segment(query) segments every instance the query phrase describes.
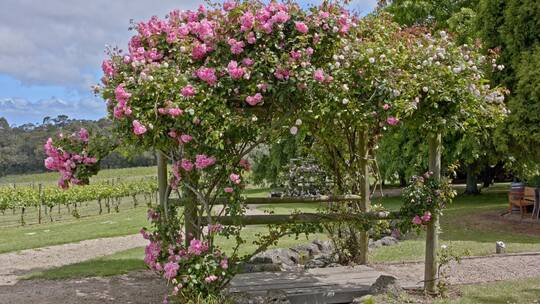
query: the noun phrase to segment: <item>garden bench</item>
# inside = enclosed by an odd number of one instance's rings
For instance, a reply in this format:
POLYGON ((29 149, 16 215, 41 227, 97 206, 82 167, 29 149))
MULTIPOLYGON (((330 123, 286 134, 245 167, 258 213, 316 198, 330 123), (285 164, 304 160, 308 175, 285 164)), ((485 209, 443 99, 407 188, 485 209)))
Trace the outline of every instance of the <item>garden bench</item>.
MULTIPOLYGON (((509 212, 511 212, 514 205, 520 209, 521 218, 523 218, 527 206, 535 205, 535 188, 529 187, 512 187, 509 193, 509 212)), ((536 207, 533 211, 533 217, 535 212, 537 213, 536 207)))

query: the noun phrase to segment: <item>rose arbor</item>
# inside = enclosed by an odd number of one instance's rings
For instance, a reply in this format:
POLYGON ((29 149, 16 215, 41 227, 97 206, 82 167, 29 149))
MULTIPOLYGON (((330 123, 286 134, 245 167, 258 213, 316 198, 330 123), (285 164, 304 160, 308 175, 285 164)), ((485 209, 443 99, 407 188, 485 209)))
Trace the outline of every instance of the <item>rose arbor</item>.
MULTIPOLYGON (((184 299, 195 297, 211 298, 217 296, 230 279, 239 260, 238 249, 245 242, 240 232, 245 224, 265 224, 283 222, 257 241, 260 250, 274 243, 281 235, 313 231, 318 226, 306 224, 315 221, 369 221, 394 215, 389 213, 369 213, 369 159, 383 130, 402 121, 438 122, 464 112, 466 117, 472 117, 487 108, 484 96, 492 91, 480 85, 483 78, 469 52, 426 36, 422 33, 404 31, 384 16, 359 20, 338 5, 325 3, 307 12, 295 4, 247 2, 226 2, 220 7, 208 9, 202 6, 196 11, 173 11, 164 19, 153 18, 133 26, 136 33, 130 40, 128 50, 110 49, 110 58, 103 62, 103 85, 100 89, 113 122, 116 135, 125 145, 135 145, 158 151, 158 176, 160 191, 160 206, 148 213, 156 229, 142 233, 151 243, 146 249, 145 262, 169 281, 174 295, 184 299), (303 122, 299 132, 308 132, 316 138, 317 153, 338 183, 337 194, 353 194, 360 192, 361 196, 318 198, 317 201, 361 201, 359 212, 348 214, 311 214, 246 216, 242 191, 245 185, 243 175, 251 167, 245 156, 261 143, 268 143, 290 129, 299 117, 303 122), (237 242, 231 252, 223 253, 214 242, 217 234, 237 242), (456 65, 467 77, 463 80, 449 74, 456 65), (167 178, 167 162, 172 163, 171 179, 167 178), (434 68, 423 68, 422 59, 433 64, 434 68), (169 199, 173 192, 179 199, 169 199)), ((367 234, 363 233, 363 262, 366 262, 367 234)), ((426 272, 426 281, 432 282, 436 277, 426 272)), ((436 260, 431 254, 429 264, 436 260)), ((427 243, 437 244, 432 238, 427 243)))
POLYGON ((324 74, 323 70, 330 61, 354 22, 345 10, 338 6, 326 4, 307 12, 294 3, 282 4, 273 2, 267 5, 254 1, 242 2, 226 2, 222 8, 208 9, 202 6, 196 11, 172 11, 164 21, 154 17, 148 22, 135 25, 137 33, 130 41, 127 54, 117 49, 110 50, 110 59, 103 63, 104 76, 101 91, 106 100, 118 134, 125 143, 159 150, 160 206, 151 216, 155 221, 157 230, 150 234, 144 233, 152 242, 147 251, 146 261, 154 269, 162 273, 175 286, 174 293, 185 296, 192 293, 212 294, 227 282, 230 274, 228 262, 236 263, 238 247, 243 243, 240 233, 242 222, 235 222, 223 227, 214 222, 211 216, 216 213, 234 218, 244 214, 241 193, 244 186, 243 174, 250 166, 244 156, 261 143, 267 142, 291 125, 308 100, 308 92, 320 82, 332 82, 331 76, 324 74), (228 258, 214 245, 214 235, 218 233, 234 238, 238 244, 228 258), (185 234, 181 232, 177 209, 180 204, 169 204, 168 196, 173 191, 177 193, 184 209, 185 234), (172 162, 172 178, 166 183, 166 159, 172 162), (223 209, 214 211, 218 201, 225 204, 223 209), (204 218, 208 228, 205 234, 201 228, 204 218), (187 273, 196 274, 194 279, 186 279, 187 273))

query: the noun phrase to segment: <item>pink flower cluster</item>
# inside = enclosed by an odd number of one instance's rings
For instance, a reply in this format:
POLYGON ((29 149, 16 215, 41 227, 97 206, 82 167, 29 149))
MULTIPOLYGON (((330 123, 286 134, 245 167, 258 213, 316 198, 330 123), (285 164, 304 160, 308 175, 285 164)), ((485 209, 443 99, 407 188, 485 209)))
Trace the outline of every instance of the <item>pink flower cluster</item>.
POLYGON ((188 253, 194 255, 200 255, 208 250, 208 244, 200 240, 196 239, 192 239, 188 248, 188 253))
POLYGON ((394 126, 398 124, 399 123, 399 119, 395 117, 391 116, 389 117, 388 117, 386 121, 388 125, 394 126))
POLYGON ((179 144, 186 144, 192 141, 193 137, 191 135, 178 133, 177 131, 173 130, 172 130, 168 132, 169 137, 170 137, 178 141, 179 144))
POLYGON ((140 136, 138 135, 142 135, 147 132, 147 128, 137 120, 135 120, 132 122, 133 132, 134 134, 140 136))
POLYGON ((210 157, 206 155, 202 154, 200 154, 196 156, 195 167, 198 169, 204 169, 215 164, 216 160, 214 157, 210 157))
POLYGON ((196 76, 203 81, 204 81, 210 85, 213 86, 216 84, 217 80, 216 72, 214 68, 201 67, 195 71, 196 76))
POLYGON ((244 68, 240 67, 239 67, 237 62, 233 60, 234 61, 230 61, 227 67, 227 70, 232 79, 241 79, 245 72, 244 68))
POLYGON ((132 111, 128 104, 129 99, 132 95, 125 90, 125 84, 121 84, 116 87, 115 92, 115 97, 117 101, 117 105, 114 108, 114 112, 113 110, 114 116, 115 118, 120 119, 124 117, 125 116, 130 116, 132 112, 132 111))
POLYGON ((431 219, 431 213, 428 211, 426 211, 423 216, 415 215, 416 216, 412 219, 412 223, 416 225, 418 225, 427 224, 431 219))
POLYGON ((44 164, 47 169, 60 172, 60 177, 58 183, 60 187, 66 189, 69 185, 69 183, 78 184, 82 182, 74 176, 78 165, 92 165, 98 162, 95 157, 87 156, 87 151, 86 151, 89 139, 89 135, 87 129, 81 128, 79 132, 75 134, 69 139, 64 140, 75 140, 83 142, 84 146, 83 150, 79 152, 80 154, 64 151, 60 148, 54 146, 52 138, 48 138, 48 139, 44 146, 44 150, 47 157, 44 161, 44 164))
POLYGON ((246 99, 246 103, 247 103, 252 106, 254 106, 261 102, 263 98, 263 96, 259 93, 254 94, 256 95, 251 96, 247 96, 246 99))

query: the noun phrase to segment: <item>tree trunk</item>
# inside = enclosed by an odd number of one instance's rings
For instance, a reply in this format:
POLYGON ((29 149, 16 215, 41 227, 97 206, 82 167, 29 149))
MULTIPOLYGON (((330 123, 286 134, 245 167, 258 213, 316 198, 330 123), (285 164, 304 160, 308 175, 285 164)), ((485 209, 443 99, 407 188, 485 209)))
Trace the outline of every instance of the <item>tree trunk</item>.
POLYGON ((407 186, 407 181, 405 176, 405 172, 398 172, 399 180, 400 187, 404 187, 407 186))
POLYGON ((475 171, 475 167, 477 167, 473 164, 468 164, 466 170, 466 175, 467 173, 466 182, 466 188, 464 192, 464 194, 469 195, 476 195, 480 194, 480 192, 477 185, 477 177, 475 171))
MULTIPOLYGON (((438 244, 439 222, 438 214, 432 214, 431 221, 427 224, 426 243, 425 264, 424 287, 425 291, 432 294, 437 292, 437 271, 438 267, 437 256, 438 244)), ((433 177, 440 180, 441 174, 441 153, 442 147, 441 134, 437 134, 429 138, 429 170, 433 173, 433 177)))

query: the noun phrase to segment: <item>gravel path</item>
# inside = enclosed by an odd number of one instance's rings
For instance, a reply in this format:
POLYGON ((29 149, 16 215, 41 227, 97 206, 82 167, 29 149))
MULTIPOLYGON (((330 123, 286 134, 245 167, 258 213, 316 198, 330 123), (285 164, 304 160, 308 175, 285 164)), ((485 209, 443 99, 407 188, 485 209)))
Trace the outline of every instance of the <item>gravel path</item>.
MULTIPOLYGON (((507 280, 534 277, 540 277, 540 252, 533 253, 511 254, 498 256, 476 257, 464 258, 460 264, 453 263, 446 268, 446 272, 449 276, 449 282, 452 284, 468 284, 507 280)), ((424 263, 395 263, 391 264, 379 264, 373 265, 376 269, 393 275, 403 282, 404 287, 412 287, 419 284, 423 280, 424 268, 424 263)))
POLYGON ((16 252, 0 254, 0 285, 11 285, 16 283, 18 276, 34 271, 55 267, 76 263, 95 258, 112 254, 116 252, 146 245, 147 241, 143 239, 140 234, 127 236, 87 240, 79 242, 33 249, 24 250, 16 252))

